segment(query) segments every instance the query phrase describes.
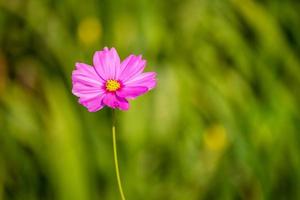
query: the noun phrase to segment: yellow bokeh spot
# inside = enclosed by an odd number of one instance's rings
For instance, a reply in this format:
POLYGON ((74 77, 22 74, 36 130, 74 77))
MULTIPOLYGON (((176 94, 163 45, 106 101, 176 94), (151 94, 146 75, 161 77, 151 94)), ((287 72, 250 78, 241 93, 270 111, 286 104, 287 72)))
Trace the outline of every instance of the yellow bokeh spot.
POLYGON ((228 143, 228 139, 227 135, 226 130, 223 126, 219 125, 213 125, 205 131, 204 136, 204 141, 206 149, 213 151, 222 152, 227 147, 228 143))
POLYGON ((98 42, 100 39, 102 34, 102 30, 100 22, 97 18, 93 17, 89 17, 84 19, 79 23, 79 25, 77 31, 77 35, 80 42, 81 43, 87 46, 90 46, 96 42, 98 42))
POLYGON ((113 92, 119 89, 121 85, 120 84, 118 81, 114 80, 107 80, 106 85, 106 90, 110 92, 113 92))

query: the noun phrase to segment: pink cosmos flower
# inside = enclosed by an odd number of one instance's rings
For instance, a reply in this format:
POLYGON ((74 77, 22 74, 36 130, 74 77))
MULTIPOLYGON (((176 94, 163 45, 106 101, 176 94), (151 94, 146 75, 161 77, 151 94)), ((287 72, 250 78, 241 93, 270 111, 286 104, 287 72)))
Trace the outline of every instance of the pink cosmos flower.
POLYGON ((149 72, 143 73, 146 63, 146 61, 142 59, 141 55, 137 56, 133 55, 128 56, 125 60, 121 62, 118 54, 115 48, 108 49, 106 46, 102 51, 95 52, 93 59, 93 66, 83 63, 76 63, 76 68, 72 74, 72 82, 73 84, 72 93, 78 97, 79 97, 79 103, 86 107, 91 112, 96 112, 106 106, 110 107, 114 109, 117 108, 121 110, 128 110, 129 106, 128 99, 133 99, 147 92, 155 87, 156 83, 156 72, 149 72))

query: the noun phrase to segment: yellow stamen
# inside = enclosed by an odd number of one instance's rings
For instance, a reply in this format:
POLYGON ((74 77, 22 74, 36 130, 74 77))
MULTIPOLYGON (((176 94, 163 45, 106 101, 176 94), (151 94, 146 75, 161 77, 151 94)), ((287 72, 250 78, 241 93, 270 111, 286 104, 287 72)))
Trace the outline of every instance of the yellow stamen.
POLYGON ((117 80, 115 80, 109 79, 111 80, 107 80, 106 83, 106 90, 110 92, 113 92, 119 89, 121 85, 120 84, 117 80))

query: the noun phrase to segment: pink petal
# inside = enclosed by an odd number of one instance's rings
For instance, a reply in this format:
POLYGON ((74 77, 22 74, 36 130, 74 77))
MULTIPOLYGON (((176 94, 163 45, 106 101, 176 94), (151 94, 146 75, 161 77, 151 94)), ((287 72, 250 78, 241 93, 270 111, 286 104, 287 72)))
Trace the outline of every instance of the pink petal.
POLYGON ((120 97, 127 98, 132 98, 132 99, 145 93, 149 90, 148 89, 147 87, 137 87, 125 86, 120 90, 115 93, 120 97))
POLYGON ((154 72, 147 72, 138 75, 130 79, 125 82, 124 83, 125 86, 130 87, 147 87, 149 91, 150 90, 153 89, 156 85, 156 75, 158 75, 154 72))
POLYGON ((141 55, 137 56, 133 55, 130 55, 122 62, 120 67, 120 71, 117 77, 120 80, 124 82, 131 78, 132 77, 139 74, 143 72, 144 69, 147 61, 143 60, 141 55))
POLYGON ((119 70, 120 66, 120 59, 117 52, 116 52, 115 48, 111 48, 110 50, 106 47, 101 51, 99 51, 95 52, 93 59, 93 62, 96 70, 99 75, 100 76, 105 80, 111 79, 115 79, 116 75, 116 74, 119 70))
POLYGON ((80 97, 81 101, 88 101, 96 97, 101 96, 105 93, 101 92, 103 93, 99 92, 93 92, 95 93, 81 94, 80 92, 80 95, 75 95, 79 97, 80 97))
POLYGON ((97 93, 103 93, 104 89, 103 89, 99 87, 95 87, 83 84, 79 82, 74 82, 76 83, 73 83, 72 93, 77 96, 84 95, 84 94, 97 93))
POLYGON ((73 84, 72 93, 76 96, 81 98, 81 100, 89 100, 102 95, 106 92, 102 89, 95 88, 78 84, 78 83, 73 84))
POLYGON ((88 98, 87 100, 85 96, 85 98, 81 98, 79 99, 79 103, 86 107, 87 108, 89 112, 95 112, 101 109, 105 106, 102 101, 104 96, 105 95, 99 95, 93 98, 88 98))
POLYGON ((94 68, 86 64, 82 63, 76 63, 76 68, 72 73, 72 80, 73 84, 77 82, 78 82, 91 86, 97 87, 101 87, 104 83, 104 81, 99 77, 94 68))
POLYGON ((79 103, 80 103, 86 107, 90 112, 94 112, 100 110, 104 106, 102 102, 103 97, 105 92, 103 89, 99 89, 83 85, 77 83, 73 85, 72 93, 77 96, 81 98, 79 98, 79 103))
POLYGON ((109 93, 105 94, 105 95, 103 99, 103 103, 108 106, 115 109, 115 108, 119 108, 121 110, 127 110, 129 109, 129 105, 128 101, 124 98, 118 97, 113 93, 109 93))
POLYGON ((104 106, 102 102, 104 92, 106 91, 103 88, 104 81, 99 76, 96 72, 94 68, 86 64, 82 63, 76 63, 76 68, 72 73, 72 81, 73 83, 72 92, 75 96, 79 97, 79 103, 80 103, 86 107, 87 107, 90 112, 94 112, 100 110, 104 106))

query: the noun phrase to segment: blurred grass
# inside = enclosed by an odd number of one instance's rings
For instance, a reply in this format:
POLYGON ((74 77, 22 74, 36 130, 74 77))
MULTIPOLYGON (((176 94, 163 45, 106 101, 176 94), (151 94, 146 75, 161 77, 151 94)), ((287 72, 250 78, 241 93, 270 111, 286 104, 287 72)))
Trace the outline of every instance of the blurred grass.
POLYGON ((131 109, 127 112, 118 112, 118 124, 117 128, 121 174, 128 199, 170 199, 174 200, 199 199, 300 199, 300 139, 299 135, 300 121, 300 36, 300 4, 295 0, 258 0, 191 0, 181 1, 175 0, 159 1, 141 0, 125 1, 67 0, 63 1, 53 0, 0 0, 0 200, 69 199, 119 199, 114 171, 110 125, 110 110, 106 108, 98 113, 88 113, 71 93, 71 72, 76 61, 91 63, 93 52, 105 46, 116 46, 122 59, 130 53, 142 53, 148 61, 148 71, 158 71, 158 85, 155 90, 131 102, 131 109))

